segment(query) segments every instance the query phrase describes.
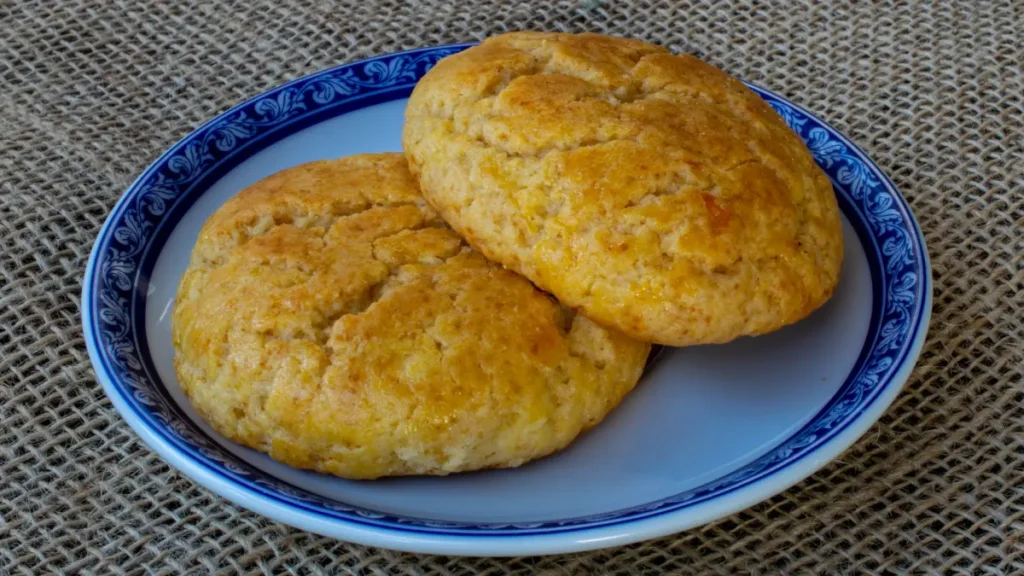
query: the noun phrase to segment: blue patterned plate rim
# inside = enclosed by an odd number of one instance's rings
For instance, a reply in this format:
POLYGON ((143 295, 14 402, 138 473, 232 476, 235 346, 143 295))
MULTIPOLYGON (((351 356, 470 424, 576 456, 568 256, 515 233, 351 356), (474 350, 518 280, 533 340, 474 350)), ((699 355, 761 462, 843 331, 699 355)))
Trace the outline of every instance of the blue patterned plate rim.
POLYGON ((101 229, 91 255, 83 283, 82 306, 86 342, 96 374, 117 409, 150 447, 179 469, 222 496, 286 523, 378 546, 384 536, 397 547, 417 551, 489 553, 479 547, 468 551, 449 541, 454 538, 536 537, 572 533, 572 543, 504 547, 506 553, 566 551, 628 542, 689 528, 776 494, 818 469, 854 442, 894 399, 910 372, 923 343, 931 310, 931 273, 922 233, 907 205, 887 176, 857 147, 821 119, 784 98, 752 84, 747 85, 769 103, 802 138, 833 181, 841 207, 859 237, 868 258, 874 294, 871 325, 860 357, 836 395, 802 428, 761 457, 731 473, 686 492, 629 509, 555 521, 507 524, 451 522, 391 515, 330 500, 273 478, 223 449, 188 418, 169 395, 153 367, 146 342, 144 315, 147 277, 171 229, 204 190, 246 158, 290 134, 327 119, 371 105, 407 97, 415 83, 438 59, 473 45, 461 44, 406 51, 341 65, 292 81, 237 105, 196 129, 156 160, 126 191, 101 229), (776 476, 769 489, 757 489, 757 484, 776 476), (686 511, 705 505, 704 513, 685 516, 686 511), (726 496, 745 491, 741 499, 726 496))

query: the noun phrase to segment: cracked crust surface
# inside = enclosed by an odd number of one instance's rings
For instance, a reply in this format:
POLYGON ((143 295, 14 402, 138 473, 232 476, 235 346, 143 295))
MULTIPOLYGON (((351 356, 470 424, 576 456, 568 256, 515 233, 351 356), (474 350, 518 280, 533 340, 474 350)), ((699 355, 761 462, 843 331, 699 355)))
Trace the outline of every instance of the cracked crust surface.
POLYGON ((175 364, 181 387, 199 414, 224 436, 267 453, 286 464, 352 478, 373 478, 386 475, 435 474, 516 465, 561 449, 614 408, 639 379, 650 347, 574 314, 517 275, 485 260, 452 232, 424 202, 401 154, 380 154, 314 162, 280 172, 242 191, 211 216, 202 230, 177 295, 173 316, 175 364))
POLYGON ((838 281, 843 249, 838 207, 831 185, 804 145, 769 106, 737 80, 689 55, 676 55, 644 42, 590 34, 579 35, 523 32, 491 37, 480 45, 442 60, 419 82, 407 106, 402 146, 429 202, 458 233, 489 258, 519 272, 581 313, 640 339, 671 345, 711 343, 768 332, 803 318, 830 298, 838 281))

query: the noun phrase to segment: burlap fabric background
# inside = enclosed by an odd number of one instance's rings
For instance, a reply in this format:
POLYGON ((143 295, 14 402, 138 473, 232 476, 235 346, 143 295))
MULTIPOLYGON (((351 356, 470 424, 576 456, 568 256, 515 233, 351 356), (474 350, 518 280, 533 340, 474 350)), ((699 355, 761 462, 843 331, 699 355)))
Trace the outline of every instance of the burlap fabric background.
POLYGON ((1024 193, 1024 2, 1017 0, 966 3, 783 5, 736 1, 689 7, 674 1, 541 3, 443 0, 411 5, 398 2, 203 3, 192 7, 90 0, 0 1, 0 503, 0 573, 180 573, 247 572, 465 574, 845 573, 1024 573, 1024 193), (481 38, 490 33, 525 28, 608 32, 636 36, 700 55, 733 73, 786 94, 837 125, 879 162, 905 194, 924 228, 935 271, 935 309, 928 343, 908 387, 872 431, 836 462, 778 497, 713 525, 661 540, 595 553, 546 558, 472 559, 418 556, 356 546, 291 529, 230 504, 173 470, 144 446, 113 409, 93 377, 80 330, 80 280, 93 238, 121 192, 157 155, 204 120, 249 96, 301 75, 344 61, 400 49, 481 38))

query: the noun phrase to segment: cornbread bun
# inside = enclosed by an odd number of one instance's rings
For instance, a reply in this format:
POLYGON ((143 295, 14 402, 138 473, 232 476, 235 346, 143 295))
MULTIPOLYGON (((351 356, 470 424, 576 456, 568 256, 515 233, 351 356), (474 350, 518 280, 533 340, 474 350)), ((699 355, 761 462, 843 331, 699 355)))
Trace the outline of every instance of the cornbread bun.
POLYGON ((602 420, 637 383, 650 347, 572 313, 520 276, 490 263, 463 243, 424 202, 401 154, 380 154, 314 162, 279 172, 240 192, 210 217, 202 230, 177 294, 172 320, 176 370, 182 389, 198 413, 219 433, 292 466, 353 478, 417 474, 444 474, 475 469, 516 466, 566 447, 578 434, 602 420))
POLYGON ((407 106, 402 146, 427 200, 458 233, 490 259, 520 273, 579 312, 637 338, 667 345, 713 343, 768 332, 803 318, 830 298, 838 281, 843 250, 839 211, 831 185, 801 140, 766 103, 737 80, 692 56, 675 54, 640 41, 596 35, 521 32, 489 38, 480 45, 443 59, 419 81, 407 106))

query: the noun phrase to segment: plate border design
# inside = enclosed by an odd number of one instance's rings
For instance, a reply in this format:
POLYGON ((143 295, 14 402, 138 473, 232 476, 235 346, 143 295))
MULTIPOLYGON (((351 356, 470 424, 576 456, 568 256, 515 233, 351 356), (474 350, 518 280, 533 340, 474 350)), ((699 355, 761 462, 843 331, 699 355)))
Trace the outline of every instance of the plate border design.
POLYGON ((877 402, 883 391, 904 384, 895 377, 920 347, 930 310, 930 271, 922 234, 907 205, 890 180, 855 145, 810 112, 767 90, 750 84, 806 142, 816 161, 833 180, 842 209, 859 234, 872 269, 874 293, 871 327, 861 356, 837 394, 807 424, 771 451, 721 478, 682 493, 647 504, 602 514, 554 521, 504 524, 440 521, 387 514, 322 497, 272 477, 226 451, 183 414, 157 377, 145 342, 144 309, 148 274, 162 245, 174 224, 210 184, 250 155, 311 124, 362 107, 407 96, 418 79, 441 58, 472 45, 462 44, 407 51, 342 65, 290 82, 234 107, 198 128, 157 159, 128 189, 104 225, 93 249, 83 284, 82 307, 86 340, 97 376, 120 411, 131 410, 129 422, 168 443, 179 457, 200 467, 206 476, 222 483, 219 492, 268 499, 301 514, 312 514, 334 521, 441 536, 523 536, 585 530, 627 523, 675 512, 712 500, 764 479, 803 460, 835 438, 877 402))

